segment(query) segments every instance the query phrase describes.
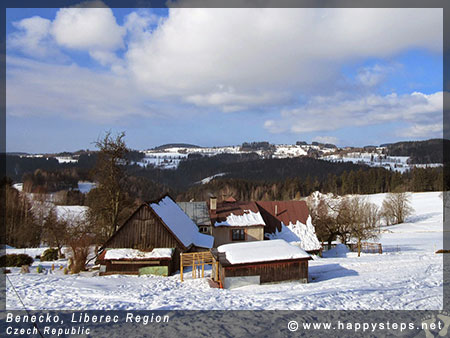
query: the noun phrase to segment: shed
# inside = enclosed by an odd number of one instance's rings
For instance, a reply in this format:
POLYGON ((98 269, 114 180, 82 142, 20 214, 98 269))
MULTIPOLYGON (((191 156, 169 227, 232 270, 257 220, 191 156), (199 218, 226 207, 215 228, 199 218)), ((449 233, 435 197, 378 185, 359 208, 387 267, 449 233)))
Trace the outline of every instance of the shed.
POLYGON ((235 243, 222 245, 211 251, 218 264, 218 272, 219 280, 222 284, 224 288, 232 288, 246 285, 278 282, 285 281, 298 281, 304 283, 308 283, 308 261, 312 258, 305 251, 296 246, 290 244, 283 240, 272 240, 270 241, 262 241, 235 243))
POLYGON ((155 248, 173 248, 173 266, 179 266, 179 257, 181 252, 191 252, 208 250, 213 247, 214 237, 200 233, 197 226, 182 210, 169 195, 165 195, 159 199, 152 202, 145 203, 138 207, 135 211, 113 235, 106 241, 101 250, 110 249, 137 249, 143 251, 149 251, 155 248))
POLYGON ((98 258, 98 260, 101 266, 100 275, 119 274, 137 274, 141 275, 146 274, 152 274, 166 276, 170 275, 173 272, 174 268, 172 260, 174 251, 174 248, 157 248, 150 251, 143 251, 135 249, 110 249, 104 250, 98 258))

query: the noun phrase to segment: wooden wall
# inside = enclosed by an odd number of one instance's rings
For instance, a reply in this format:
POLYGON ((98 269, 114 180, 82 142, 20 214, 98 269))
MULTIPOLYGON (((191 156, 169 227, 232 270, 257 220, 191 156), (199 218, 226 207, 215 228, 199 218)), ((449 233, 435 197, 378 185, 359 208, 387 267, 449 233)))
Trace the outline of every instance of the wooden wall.
POLYGON ((308 259, 299 259, 297 260, 291 260, 249 264, 244 264, 225 266, 220 265, 219 271, 220 277, 223 282, 226 277, 251 276, 260 276, 260 283, 267 283, 294 280, 308 280, 308 259))
POLYGON ((168 266, 169 275, 173 272, 173 265, 171 259, 162 259, 158 260, 153 260, 152 264, 146 263, 141 263, 138 261, 133 261, 131 260, 127 261, 123 260, 119 261, 115 260, 106 260, 103 262, 106 266, 106 273, 102 273, 105 274, 119 273, 122 274, 138 274, 140 268, 151 266, 168 266))
POLYGON ((132 248, 142 250, 147 250, 155 248, 175 248, 173 259, 174 268, 178 270, 179 264, 179 257, 181 252, 184 252, 185 249, 166 228, 159 219, 148 206, 143 205, 139 209, 117 232, 114 236, 109 239, 104 248, 132 248))

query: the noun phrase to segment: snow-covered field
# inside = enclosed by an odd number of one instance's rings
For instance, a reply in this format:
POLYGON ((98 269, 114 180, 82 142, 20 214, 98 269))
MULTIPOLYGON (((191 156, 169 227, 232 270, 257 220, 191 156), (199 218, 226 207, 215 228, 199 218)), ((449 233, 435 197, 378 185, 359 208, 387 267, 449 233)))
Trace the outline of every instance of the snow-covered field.
POLYGON ((425 168, 428 167, 439 167, 443 165, 439 163, 421 164, 408 164, 409 156, 388 156, 380 155, 376 153, 362 152, 355 152, 353 153, 349 153, 344 156, 334 154, 330 155, 322 156, 321 159, 333 162, 351 162, 357 164, 364 164, 373 167, 382 167, 391 170, 397 171, 402 173, 415 167, 425 168))
MULTIPOLYGON (((34 267, 29 274, 19 274, 19 268, 14 268, 8 276, 28 309, 188 309, 381 309, 441 309, 443 305, 443 255, 433 253, 443 247, 442 199, 438 192, 412 194, 412 205, 415 211, 406 223, 381 229, 380 241, 383 245, 384 254, 364 254, 360 257, 339 249, 328 251, 323 258, 316 258, 310 262, 309 275, 310 282, 306 284, 292 282, 244 287, 228 290, 210 288, 206 279, 189 279, 189 273, 184 273, 187 280, 181 282, 178 274, 169 277, 149 276, 96 276, 91 271, 77 275, 64 275, 61 270, 50 271, 52 262, 41 263, 48 270, 39 275, 34 267)), ((7 280, 7 309, 21 309, 21 304, 7 280)), ((369 200, 380 206, 385 194, 367 196, 369 200)), ((39 260, 33 266, 39 265, 39 260)))

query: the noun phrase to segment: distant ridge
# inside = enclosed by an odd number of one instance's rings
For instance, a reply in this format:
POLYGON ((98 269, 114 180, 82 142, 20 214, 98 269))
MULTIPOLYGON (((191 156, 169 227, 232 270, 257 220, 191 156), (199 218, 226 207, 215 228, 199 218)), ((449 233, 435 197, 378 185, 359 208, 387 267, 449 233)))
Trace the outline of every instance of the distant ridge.
POLYGON ((180 143, 170 143, 168 144, 161 145, 152 149, 155 150, 164 150, 164 149, 177 147, 184 148, 203 148, 200 146, 190 144, 180 143))

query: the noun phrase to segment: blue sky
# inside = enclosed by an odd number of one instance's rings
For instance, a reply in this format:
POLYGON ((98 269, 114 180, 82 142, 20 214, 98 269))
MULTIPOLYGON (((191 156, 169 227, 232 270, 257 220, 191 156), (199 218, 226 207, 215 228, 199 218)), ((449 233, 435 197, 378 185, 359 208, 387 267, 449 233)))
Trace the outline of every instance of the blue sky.
POLYGON ((248 141, 268 141, 272 143, 294 143, 299 140, 329 142, 342 146, 356 146, 442 137, 442 9, 146 9, 72 8, 68 9, 7 9, 7 151, 54 152, 93 148, 93 142, 106 130, 125 131, 128 145, 137 149, 147 149, 164 143, 183 142, 207 146, 233 145, 248 141))

